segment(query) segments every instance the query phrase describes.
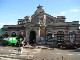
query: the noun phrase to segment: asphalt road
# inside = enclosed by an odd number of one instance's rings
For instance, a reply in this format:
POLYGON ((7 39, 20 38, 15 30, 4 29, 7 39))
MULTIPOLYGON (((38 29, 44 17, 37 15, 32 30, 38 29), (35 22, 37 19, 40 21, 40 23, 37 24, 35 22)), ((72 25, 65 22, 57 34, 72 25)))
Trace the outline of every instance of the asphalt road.
POLYGON ((19 48, 15 47, 0 47, 0 60, 28 60, 26 59, 31 60, 80 60, 80 49, 59 49, 55 48, 51 50, 49 49, 40 49, 42 48, 36 49, 32 49, 24 48, 23 50, 23 54, 21 55, 18 54, 20 53, 16 50, 19 48))
MULTIPOLYGON (((41 60, 43 58, 45 60, 80 60, 80 49, 66 49, 62 50, 64 49, 58 49, 50 50, 46 49, 48 50, 41 50, 40 54, 36 55, 38 59, 39 60, 41 60)), ((36 58, 35 60, 37 60, 36 58)))

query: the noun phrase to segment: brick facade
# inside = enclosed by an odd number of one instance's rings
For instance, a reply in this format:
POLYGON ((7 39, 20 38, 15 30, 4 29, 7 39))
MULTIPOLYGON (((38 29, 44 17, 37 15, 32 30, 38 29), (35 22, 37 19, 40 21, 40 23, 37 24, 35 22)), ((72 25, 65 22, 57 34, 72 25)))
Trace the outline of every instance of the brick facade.
POLYGON ((39 5, 37 8, 37 9, 31 17, 29 16, 25 16, 24 19, 18 19, 18 24, 14 26, 15 25, 4 25, 2 29, 3 29, 4 33, 7 32, 8 32, 8 34, 12 32, 13 31, 17 32, 15 33, 22 32, 27 39, 28 40, 29 40, 29 36, 31 31, 34 30, 36 34, 36 36, 40 37, 39 38, 38 37, 38 41, 41 36, 42 37, 44 38, 44 36, 45 38, 50 31, 53 36, 54 34, 54 39, 57 40, 57 32, 60 31, 64 32, 64 40, 68 40, 69 38, 69 33, 70 31, 75 32, 76 36, 76 40, 80 40, 79 35, 80 37, 80 33, 77 31, 80 31, 79 26, 80 26, 79 21, 65 22, 65 18, 66 20, 65 16, 60 16, 54 17, 46 13, 45 12, 42 8, 43 7, 39 5), (44 16, 45 14, 45 18, 44 16))

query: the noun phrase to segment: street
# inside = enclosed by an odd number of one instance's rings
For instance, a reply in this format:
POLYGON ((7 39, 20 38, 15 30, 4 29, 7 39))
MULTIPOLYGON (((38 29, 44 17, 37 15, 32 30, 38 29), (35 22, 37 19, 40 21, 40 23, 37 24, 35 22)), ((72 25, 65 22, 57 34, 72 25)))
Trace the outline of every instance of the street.
POLYGON ((32 49, 26 48, 23 49, 23 54, 20 55, 18 51, 17 52, 18 47, 7 47, 9 46, 5 47, 0 46, 0 60, 80 60, 80 49, 60 49, 56 48, 52 49, 46 49, 36 48, 32 49))

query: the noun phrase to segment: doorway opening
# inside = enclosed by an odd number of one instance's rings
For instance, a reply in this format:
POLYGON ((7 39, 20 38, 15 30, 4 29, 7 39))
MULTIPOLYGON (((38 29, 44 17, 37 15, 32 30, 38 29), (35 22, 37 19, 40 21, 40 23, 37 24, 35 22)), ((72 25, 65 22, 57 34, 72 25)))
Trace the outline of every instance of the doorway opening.
POLYGON ((16 37, 16 33, 14 32, 12 32, 11 35, 11 37, 16 37))
POLYGON ((63 43, 64 41, 64 32, 62 31, 58 31, 57 34, 57 43, 63 43))
POLYGON ((31 31, 29 37, 29 44, 33 44, 36 43, 36 32, 35 31, 31 31))

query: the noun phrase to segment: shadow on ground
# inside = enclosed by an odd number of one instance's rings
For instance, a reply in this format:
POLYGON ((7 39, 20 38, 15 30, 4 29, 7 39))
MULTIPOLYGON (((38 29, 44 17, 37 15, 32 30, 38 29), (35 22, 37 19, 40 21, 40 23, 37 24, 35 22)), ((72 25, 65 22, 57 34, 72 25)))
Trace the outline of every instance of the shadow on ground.
POLYGON ((69 52, 80 52, 80 48, 72 50, 69 52))

